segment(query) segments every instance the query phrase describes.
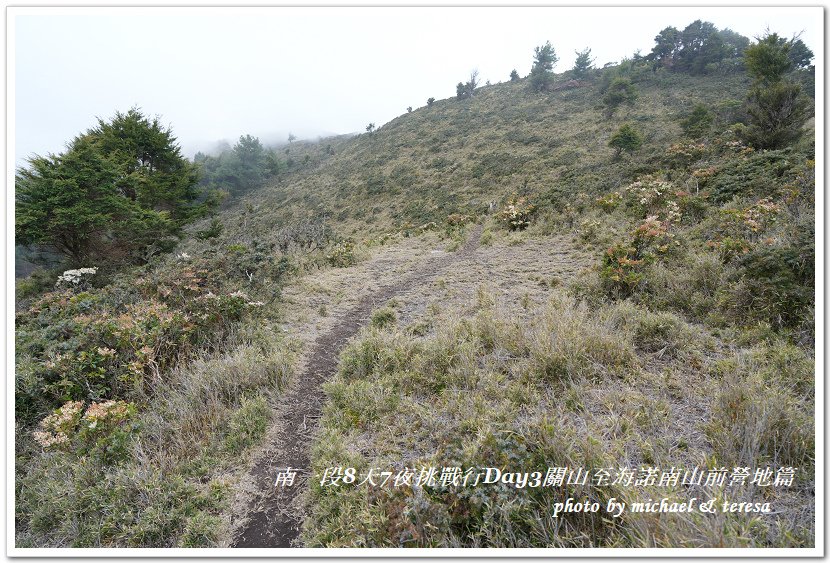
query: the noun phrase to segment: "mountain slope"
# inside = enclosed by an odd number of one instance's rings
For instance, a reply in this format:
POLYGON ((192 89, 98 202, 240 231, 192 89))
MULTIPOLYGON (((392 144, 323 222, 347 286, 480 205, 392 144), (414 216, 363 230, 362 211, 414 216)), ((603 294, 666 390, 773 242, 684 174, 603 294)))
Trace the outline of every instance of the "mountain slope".
POLYGON ((716 109, 726 116, 743 96, 750 80, 743 74, 713 78, 639 72, 635 83, 640 95, 634 106, 621 106, 610 119, 601 101, 604 78, 579 81, 578 85, 562 79, 554 92, 540 94, 529 91, 525 80, 481 88, 470 100, 441 100, 396 118, 373 133, 346 140, 319 143, 310 163, 317 164, 312 174, 268 188, 249 197, 252 204, 265 200, 280 204, 280 210, 260 207, 252 219, 265 225, 294 213, 317 213, 349 225, 350 230, 378 231, 411 222, 441 221, 454 212, 476 214, 486 212, 490 201, 499 201, 513 193, 545 198, 578 190, 599 194, 618 187, 640 169, 662 166, 655 154, 681 136, 678 121, 699 102, 716 109), (611 134, 624 122, 634 122, 645 136, 645 147, 630 160, 613 161, 614 150, 607 146, 611 134), (325 147, 331 146, 335 155, 325 154, 325 147))
POLYGON ((814 544, 814 150, 809 129, 797 145, 776 151, 757 151, 740 143, 741 103, 750 81, 742 72, 695 77, 627 63, 574 82, 560 75, 550 93, 532 93, 525 80, 480 88, 469 100, 442 100, 399 117, 370 134, 293 143, 283 149, 293 163, 268 185, 228 202, 217 216, 192 225, 176 251, 135 269, 101 274, 86 286, 50 291, 22 301, 17 320, 17 545, 188 546, 231 545, 275 505, 271 488, 284 433, 297 434, 292 397, 313 399, 298 442, 309 480, 292 495, 291 535, 309 546, 761 546, 794 547, 814 544), (650 468, 796 468, 791 485, 720 488, 715 484, 625 486, 591 483, 521 490, 506 484, 477 488, 427 482, 417 487, 325 487, 319 482, 328 467, 349 464, 362 473, 370 469, 509 467, 521 472, 566 467, 595 471, 650 468), (611 497, 630 503, 665 497, 682 502, 691 497, 772 503, 774 514, 629 514, 616 521, 592 513, 552 517, 552 507, 570 497, 605 505, 611 497), (630 78, 639 96, 611 113, 601 99, 615 77, 630 78), (698 103, 710 108, 713 124, 700 138, 686 138, 681 123, 698 103), (626 122, 645 138, 640 150, 617 155, 607 142, 626 122), (70 401, 87 383, 95 385, 102 425, 83 428, 90 406, 70 401), (482 246, 456 254, 475 232, 482 246), (314 358, 323 358, 320 374, 303 369, 314 358), (436 259, 453 267, 433 272, 436 259))

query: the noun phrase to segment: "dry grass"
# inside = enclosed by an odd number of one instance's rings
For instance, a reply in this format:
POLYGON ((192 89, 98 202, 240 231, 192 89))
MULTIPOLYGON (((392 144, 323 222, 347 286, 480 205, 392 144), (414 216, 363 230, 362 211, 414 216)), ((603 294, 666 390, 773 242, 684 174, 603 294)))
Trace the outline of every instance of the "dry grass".
MULTIPOLYGON (((738 441, 725 444, 708 441, 713 427, 731 419, 721 406, 729 385, 713 399, 706 385, 717 384, 711 373, 724 349, 699 326, 689 325, 674 315, 649 313, 627 302, 591 310, 560 291, 553 291, 547 303, 523 318, 520 306, 496 305, 497 293, 484 291, 470 298, 464 315, 435 325, 421 337, 404 327, 369 330, 342 355, 340 375, 325 387, 329 398, 313 457, 315 471, 333 465, 398 469, 420 465, 505 466, 523 468, 558 465, 637 468, 641 465, 705 467, 717 460, 750 463, 746 458, 734 457, 755 442, 740 442, 766 433, 740 419, 722 434, 738 441)), ((811 535, 795 533, 811 515, 796 507, 799 501, 810 505, 809 485, 803 481, 798 488, 773 492, 778 515, 754 518, 749 515, 665 515, 631 514, 614 524, 582 515, 557 520, 550 517, 551 504, 569 495, 603 501, 612 495, 629 501, 666 496, 682 500, 695 496, 722 496, 718 490, 578 487, 572 490, 448 489, 399 490, 364 487, 323 488, 312 483, 304 538, 309 546, 668 546, 679 547, 811 545, 811 535)), ((790 433, 811 428, 811 421, 801 418, 802 405, 779 403, 778 418, 798 420, 804 426, 788 427, 790 433)), ((753 367, 754 373, 773 370, 781 350, 753 367)), ((810 378, 811 362, 802 355, 797 379, 810 378)), ((751 463, 790 462, 795 458, 754 456, 751 463)), ((748 488, 738 500, 758 500, 761 490, 748 488)), ((813 449, 806 443, 799 461, 813 449)), ((792 359, 798 349, 786 348, 792 359)))
POLYGON ((157 394, 135 420, 137 434, 124 458, 105 464, 93 457, 76 455, 72 450, 39 454, 27 433, 19 436, 20 447, 30 461, 24 466, 17 466, 16 484, 18 525, 16 541, 17 546, 186 547, 227 545, 230 540, 228 514, 233 494, 253 447, 263 438, 271 413, 268 403, 288 383, 294 361, 291 343, 270 333, 268 328, 252 324, 238 326, 228 340, 228 351, 205 355, 169 374, 167 392, 157 394))
POLYGON ((742 75, 721 76, 716 79, 667 74, 640 73, 634 80, 641 96, 634 106, 621 108, 610 120, 602 114, 600 79, 588 80, 580 87, 541 95, 529 93, 525 80, 483 88, 472 100, 459 102, 451 98, 400 116, 371 134, 292 146, 291 151, 311 155, 311 163, 252 195, 225 214, 229 234, 238 237, 266 237, 275 224, 286 224, 305 217, 328 216, 336 230, 344 236, 377 237, 410 224, 415 227, 435 220, 440 226, 449 214, 459 213, 482 216, 491 201, 502 203, 514 193, 529 196, 533 203, 558 207, 578 190, 596 194, 620 187, 637 169, 650 165, 651 159, 680 134, 678 119, 698 102, 716 104, 743 96, 748 80, 742 75), (613 160, 614 150, 606 145, 611 134, 621 123, 632 121, 645 133, 645 145, 638 155, 623 161, 613 160), (325 152, 330 143, 335 155, 325 152), (273 204, 260 207, 263 199, 273 204), (249 202, 254 211, 246 211, 249 202))

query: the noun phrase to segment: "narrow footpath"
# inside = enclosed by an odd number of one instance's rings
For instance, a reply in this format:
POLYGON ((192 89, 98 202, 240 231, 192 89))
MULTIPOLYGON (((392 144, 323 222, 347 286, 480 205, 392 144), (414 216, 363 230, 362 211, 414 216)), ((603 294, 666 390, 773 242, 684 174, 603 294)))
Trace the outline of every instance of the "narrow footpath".
POLYGON ((321 385, 336 372, 340 352, 346 344, 368 321, 374 309, 395 297, 428 283, 441 272, 456 263, 469 259, 478 246, 482 230, 480 224, 472 232, 466 243, 456 252, 429 259, 405 277, 366 296, 338 317, 338 321, 331 330, 322 334, 313 342, 303 369, 276 405, 275 437, 265 453, 253 467, 252 477, 257 489, 266 493, 252 500, 247 512, 247 520, 234 539, 232 546, 265 548, 298 547, 303 514, 299 502, 300 493, 305 489, 309 475, 310 459, 309 451, 325 398, 321 385), (293 486, 274 487, 275 476, 282 467, 299 470, 293 486))

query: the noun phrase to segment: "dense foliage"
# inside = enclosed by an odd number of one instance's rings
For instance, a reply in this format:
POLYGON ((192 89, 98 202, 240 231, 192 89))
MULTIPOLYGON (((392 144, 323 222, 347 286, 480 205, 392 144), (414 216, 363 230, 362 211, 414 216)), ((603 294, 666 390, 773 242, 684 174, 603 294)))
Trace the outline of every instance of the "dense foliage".
POLYGON ((614 111, 623 103, 633 104, 638 95, 636 89, 629 78, 619 77, 613 80, 608 87, 603 96, 603 102, 607 109, 608 115, 613 115, 614 111))
POLYGON ((143 258, 170 247, 170 236, 177 234, 181 226, 203 211, 206 205, 196 205, 198 196, 196 168, 182 157, 171 130, 163 128, 158 118, 150 119, 134 108, 123 114, 119 112, 110 121, 100 120, 98 126, 73 139, 64 154, 31 157, 28 167, 18 170, 15 183, 17 244, 47 247, 61 253, 77 265, 85 260, 99 258, 143 258))
POLYGON ((744 49, 750 44, 748 39, 728 29, 718 30, 712 23, 696 20, 681 31, 673 27, 664 28, 655 38, 655 46, 646 58, 660 67, 667 68, 677 72, 683 72, 693 74, 702 74, 734 68, 740 65, 744 49))
POLYGON ((680 124, 684 132, 687 136, 695 139, 703 137, 707 135, 711 129, 714 118, 714 116, 707 106, 697 103, 690 114, 686 118, 682 120, 680 124))
POLYGON ((237 197, 262 186, 268 179, 277 175, 286 168, 286 164, 274 151, 265 149, 259 139, 250 135, 240 136, 237 143, 231 148, 222 151, 216 156, 210 156, 200 152, 194 157, 194 162, 201 166, 201 184, 206 189, 224 192, 232 196, 237 197))
POLYGON ((642 135, 630 124, 626 123, 621 126, 611 137, 609 141, 609 146, 615 148, 618 156, 622 152, 633 152, 637 150, 641 147, 643 142, 642 135))
POLYGON ((750 120, 749 127, 743 132, 743 136, 751 146, 764 149, 782 148, 798 140, 802 133, 802 127, 810 115, 810 101, 802 92, 802 85, 787 78, 787 74, 797 65, 802 65, 813 57, 806 47, 796 47, 800 41, 786 41, 774 34, 768 34, 746 49, 745 54, 747 71, 754 77, 755 82, 747 97, 748 104, 747 109, 750 120), (798 63, 794 63, 790 55, 791 51, 799 53, 796 57, 798 63))

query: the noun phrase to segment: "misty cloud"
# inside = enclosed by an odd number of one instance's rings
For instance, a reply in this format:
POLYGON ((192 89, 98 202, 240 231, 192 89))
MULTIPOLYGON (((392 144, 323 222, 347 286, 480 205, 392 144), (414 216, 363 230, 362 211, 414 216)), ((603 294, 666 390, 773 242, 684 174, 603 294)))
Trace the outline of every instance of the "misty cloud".
POLYGON ((667 25, 682 27, 699 18, 752 37, 768 28, 786 36, 803 31, 802 38, 817 55, 816 65, 822 64, 821 8, 415 8, 389 7, 381 8, 262 8, 248 9, 164 8, 56 9, 8 8, 14 27, 14 73, 15 163, 20 166, 28 155, 62 151, 67 140, 95 124, 95 116, 107 118, 134 105, 172 125, 187 157, 199 150, 209 150, 222 138, 232 144, 242 133, 258 136, 267 144, 285 142, 290 131, 300 139, 363 131, 369 121, 381 125, 412 108, 422 107, 430 96, 441 99, 454 96, 455 85, 477 67, 481 83, 506 81, 514 68, 523 76, 529 72, 534 47, 550 39, 561 59, 555 69, 559 73, 571 67, 576 51, 590 46, 597 66, 652 49, 654 36, 667 25))

